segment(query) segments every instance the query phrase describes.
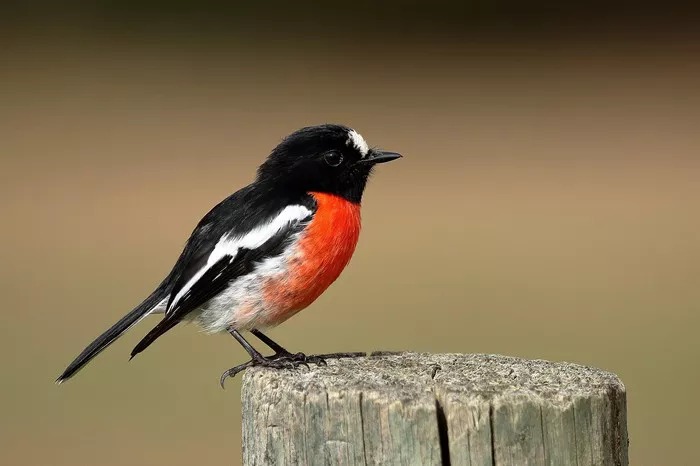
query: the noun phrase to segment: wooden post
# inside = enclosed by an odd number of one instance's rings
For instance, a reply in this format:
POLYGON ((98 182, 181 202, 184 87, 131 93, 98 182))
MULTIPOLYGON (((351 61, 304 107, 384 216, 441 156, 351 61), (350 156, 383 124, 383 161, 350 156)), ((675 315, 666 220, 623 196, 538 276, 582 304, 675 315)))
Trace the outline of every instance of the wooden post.
POLYGON ((243 464, 248 465, 435 465, 444 464, 477 466, 534 465, 604 465, 627 466, 626 388, 614 374, 574 364, 533 361, 494 355, 425 354, 403 353, 351 359, 329 360, 327 367, 300 368, 293 370, 247 369, 243 384, 243 464))

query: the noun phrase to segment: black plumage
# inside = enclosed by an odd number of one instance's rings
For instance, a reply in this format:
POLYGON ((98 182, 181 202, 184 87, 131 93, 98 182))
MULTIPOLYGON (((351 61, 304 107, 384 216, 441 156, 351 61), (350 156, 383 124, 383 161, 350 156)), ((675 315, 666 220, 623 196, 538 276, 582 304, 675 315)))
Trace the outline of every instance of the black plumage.
MULTIPOLYGON (((233 281, 242 276, 253 272, 258 264, 268 258, 282 254, 295 234, 301 232, 311 219, 311 215, 304 221, 288 224, 259 247, 253 249, 239 248, 235 256, 225 255, 209 268, 185 293, 173 307, 168 306, 168 311, 163 320, 140 341, 132 351, 131 358, 146 349, 152 342, 179 322, 189 313, 205 303, 222 291, 233 281)), ((177 287, 171 291, 171 300, 180 291, 177 287)))

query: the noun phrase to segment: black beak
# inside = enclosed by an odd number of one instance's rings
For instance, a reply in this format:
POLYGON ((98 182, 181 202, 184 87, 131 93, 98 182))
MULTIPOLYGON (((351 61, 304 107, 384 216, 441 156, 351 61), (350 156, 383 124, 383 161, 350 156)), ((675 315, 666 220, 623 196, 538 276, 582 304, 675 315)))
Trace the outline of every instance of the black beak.
POLYGON ((371 150, 367 155, 367 156, 360 160, 359 163, 368 164, 376 164, 389 162, 402 157, 400 153, 386 151, 376 150, 371 150))

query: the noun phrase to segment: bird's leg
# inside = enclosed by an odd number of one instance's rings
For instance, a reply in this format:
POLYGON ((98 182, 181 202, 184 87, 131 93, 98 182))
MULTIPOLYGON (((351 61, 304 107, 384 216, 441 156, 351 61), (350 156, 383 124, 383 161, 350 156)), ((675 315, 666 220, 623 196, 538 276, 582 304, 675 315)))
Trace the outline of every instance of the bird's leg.
POLYGON ((272 357, 279 355, 291 355, 291 353, 283 347, 257 329, 254 329, 250 332, 266 345, 272 349, 276 354, 272 357))
POLYGON ((252 360, 234 367, 224 372, 219 380, 223 388, 226 378, 233 377, 247 368, 255 366, 259 366, 282 369, 285 368, 294 368, 300 365, 308 365, 305 360, 281 357, 277 358, 273 357, 265 357, 259 352, 236 330, 230 328, 229 333, 237 340, 250 356, 252 360))
POLYGON ((237 330, 230 329, 229 332, 241 345, 251 357, 252 362, 261 361, 266 358, 251 345, 237 330))
POLYGON ((333 353, 318 355, 310 355, 308 356, 303 353, 291 353, 283 347, 257 329, 255 329, 250 332, 275 352, 275 354, 270 358, 278 359, 297 360, 324 365, 326 365, 326 359, 359 357, 366 356, 366 353, 362 352, 338 353, 333 353))
POLYGON ((293 354, 257 329, 254 329, 250 332, 275 352, 276 353, 269 358, 276 360, 282 360, 301 363, 308 366, 308 363, 315 363, 321 365, 328 365, 322 356, 308 356, 301 352, 293 354))

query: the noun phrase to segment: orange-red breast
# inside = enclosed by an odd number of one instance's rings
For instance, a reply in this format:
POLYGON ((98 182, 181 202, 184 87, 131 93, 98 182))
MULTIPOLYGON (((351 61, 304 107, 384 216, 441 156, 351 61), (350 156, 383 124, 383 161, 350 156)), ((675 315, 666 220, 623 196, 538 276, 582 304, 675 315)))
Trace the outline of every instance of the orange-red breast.
POLYGON ((360 203, 369 175, 375 165, 399 158, 399 154, 371 148, 357 132, 344 126, 328 124, 303 128, 286 137, 272 152, 259 168, 255 181, 222 201, 206 214, 194 230, 172 270, 152 294, 88 346, 68 367, 58 379, 59 383, 70 377, 127 330, 150 314, 164 314, 163 318, 137 345, 131 353, 132 357, 144 350, 160 336, 183 320, 194 320, 208 332, 230 332, 250 354, 252 360, 226 372, 221 381, 252 365, 287 367, 310 362, 323 362, 322 358, 290 353, 261 332, 265 328, 277 325, 311 304, 336 280, 349 261, 355 249, 361 228, 360 203), (250 331, 276 352, 273 356, 264 357, 243 338, 239 331, 250 331))

